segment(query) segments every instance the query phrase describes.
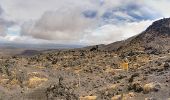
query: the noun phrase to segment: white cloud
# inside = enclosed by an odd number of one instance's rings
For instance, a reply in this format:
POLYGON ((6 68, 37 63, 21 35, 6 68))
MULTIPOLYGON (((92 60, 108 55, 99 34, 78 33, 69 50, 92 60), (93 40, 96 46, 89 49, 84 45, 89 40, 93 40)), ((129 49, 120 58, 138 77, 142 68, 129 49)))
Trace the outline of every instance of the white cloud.
POLYGON ((134 22, 127 23, 123 25, 119 26, 120 25, 112 25, 114 24, 107 25, 100 27, 97 29, 91 32, 88 33, 90 34, 86 34, 83 40, 81 40, 82 43, 95 44, 106 44, 121 40, 126 39, 130 37, 138 34, 145 30, 153 21, 149 20, 146 21, 134 22))
POLYGON ((151 10, 155 10, 159 12, 165 17, 170 17, 170 11, 169 10, 170 8, 169 3, 170 5, 170 0, 144 0, 144 4, 147 6, 149 6, 154 9, 151 10))
MULTIPOLYGON (((134 32, 125 32, 129 30, 123 31, 121 30, 127 27, 132 29, 129 29, 133 31, 133 28, 127 26, 132 26, 129 22, 124 25, 120 24, 121 25, 113 24, 109 24, 105 23, 106 25, 100 27, 99 30, 95 29, 97 25, 102 23, 102 16, 104 12, 111 8, 115 8, 120 6, 123 7, 125 6, 133 0, 131 0, 125 1, 123 4, 119 1, 123 1, 124 0, 115 0, 114 2, 109 0, 106 0, 103 5, 98 4, 96 0, 89 0, 85 1, 75 0, 67 1, 69 0, 63 0, 65 1, 58 2, 56 9, 53 9, 53 11, 46 11, 38 20, 30 22, 28 22, 22 25, 21 31, 21 35, 24 36, 31 36, 35 38, 49 40, 55 40, 60 43, 61 42, 67 43, 68 42, 73 42, 86 41, 86 42, 90 41, 94 43, 98 43, 98 41, 102 41, 103 43, 107 43, 112 41, 116 41, 121 39, 126 36, 131 36, 132 33, 134 34, 134 32), (95 18, 87 18, 83 16, 82 12, 86 10, 96 10, 97 14, 95 18), (90 30, 91 27, 91 33, 88 33, 85 31, 90 30), (103 35, 100 34, 104 31, 103 35), (94 31, 92 30, 98 30, 96 31, 92 32, 94 31), (114 37, 115 38, 110 38, 110 37, 114 37), (96 34, 98 35, 94 35, 94 33, 96 34)), ((126 12, 116 11, 114 15, 125 18, 127 20, 133 20, 133 17, 128 15, 126 12)), ((142 27, 137 30, 135 29, 136 34, 140 32, 139 30, 144 27, 142 27)), ((118 19, 114 19, 112 20, 116 20, 118 19)))
POLYGON ((72 6, 76 8, 77 7, 81 7, 85 9, 87 9, 95 6, 91 2, 95 0, 83 0, 85 1, 79 0, 26 0, 28 1, 22 0, 1 0, 0 4, 2 5, 2 8, 4 8, 6 12, 7 13, 9 18, 13 20, 22 21, 34 20, 40 18, 43 13, 47 11, 52 11, 60 9, 67 8, 68 6, 72 6))
MULTIPOLYGON (((72 8, 66 7, 68 8, 58 10, 56 11, 45 12, 40 19, 35 22, 31 22, 23 24, 21 32, 21 35, 31 36, 35 38, 37 38, 49 40, 56 40, 65 42, 72 41, 76 41, 80 39, 83 35, 83 31, 88 28, 97 23, 96 20, 97 19, 93 19, 85 18, 81 13, 81 11, 78 11, 77 8, 72 8)), ((79 10, 81 10, 80 8, 79 10)))
POLYGON ((36 39, 28 36, 21 36, 9 35, 5 35, 7 36, 2 36, 4 37, 0 36, 0 40, 2 40, 0 42, 4 42, 15 43, 27 43, 36 44, 49 43, 53 43, 55 42, 40 39, 36 39))
MULTIPOLYGON (((15 27, 10 28, 3 24, 0 25, 0 35, 3 36, 6 41, 18 41, 22 42, 25 39, 34 42, 50 42, 48 41, 59 43, 90 43, 94 44, 103 43, 110 43, 115 41, 124 39, 137 34, 144 30, 153 20, 146 18, 149 17, 154 17, 150 15, 157 15, 157 12, 166 17, 170 17, 169 9, 168 11, 170 0, 137 0, 139 1, 133 0, 26 0, 28 1, 22 0, 1 0, 0 4, 5 11, 5 15, 2 17, 9 20, 13 20, 18 23, 19 28, 14 29, 15 27), (112 22, 110 23, 104 22, 102 18, 103 14, 109 10, 113 10, 117 9, 117 11, 113 11, 113 19, 108 19, 108 22, 112 22), (82 13, 82 12, 88 10, 96 11, 96 18, 85 18, 82 13), (21 27, 21 36, 13 36, 9 35, 5 36, 6 30, 14 32, 19 32, 21 27), (139 20, 141 19, 134 20, 138 22, 132 22, 130 21, 136 19, 131 15, 127 12, 130 12, 140 17, 141 16, 146 17, 145 21, 139 20), (132 5, 132 9, 128 10, 127 9, 128 5, 132 5), (134 4, 140 9, 133 9, 134 4), (122 8, 128 11, 124 11, 120 10, 122 8), (121 18, 125 19, 123 22, 121 18), (112 21, 116 21, 113 24, 112 21), (145 15, 147 16, 142 16, 145 15)), ((0 13, 1 15, 1 8, 0 13)))
MULTIPOLYGON (((18 36, 12 35, 8 35, 2 38, 2 36, 0 39, 4 41, 6 41, 18 43, 35 43, 33 44, 42 43, 53 43, 66 44, 64 43, 71 44, 76 44, 78 43, 91 45, 94 44, 106 44, 121 40, 126 39, 129 37, 136 35, 145 30, 153 21, 149 20, 146 21, 137 22, 133 22, 127 23, 126 24, 119 26, 111 24, 105 25, 98 28, 94 30, 85 31, 81 36, 82 37, 77 39, 79 40, 74 41, 68 37, 70 39, 63 40, 63 38, 62 36, 60 40, 47 40, 39 39, 29 36, 22 36, 16 35, 18 36), (69 40, 71 41, 68 41, 69 40)), ((71 37, 72 34, 67 34, 71 37)), ((47 36, 48 38, 50 37, 48 36, 47 36)), ((53 35, 52 33, 51 35, 53 35)), ((54 35, 53 37, 55 37, 54 35)))
POLYGON ((6 20, 6 15, 3 9, 2 8, 0 4, 0 36, 6 36, 7 34, 7 29, 13 25, 14 25, 14 22, 7 19, 6 20))

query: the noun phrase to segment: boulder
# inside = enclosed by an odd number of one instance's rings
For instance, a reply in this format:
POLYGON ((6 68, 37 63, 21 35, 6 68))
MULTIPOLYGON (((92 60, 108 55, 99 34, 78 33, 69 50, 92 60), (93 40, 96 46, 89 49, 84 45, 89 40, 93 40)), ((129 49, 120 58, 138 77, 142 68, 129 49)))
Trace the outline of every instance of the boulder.
POLYGON ((159 90, 161 87, 159 83, 155 82, 150 82, 152 83, 145 84, 143 88, 143 92, 146 93, 152 92, 152 91, 156 92, 159 91, 159 90))

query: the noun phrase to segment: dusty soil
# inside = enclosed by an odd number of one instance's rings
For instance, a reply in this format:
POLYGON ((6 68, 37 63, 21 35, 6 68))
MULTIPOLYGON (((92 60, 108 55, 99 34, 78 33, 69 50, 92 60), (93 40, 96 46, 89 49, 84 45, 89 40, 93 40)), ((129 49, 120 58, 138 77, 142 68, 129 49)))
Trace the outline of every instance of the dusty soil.
POLYGON ((167 100, 170 96, 170 53, 156 55, 152 54, 148 54, 144 52, 133 52, 129 52, 128 56, 126 59, 123 55, 118 55, 114 52, 108 51, 102 51, 96 50, 92 51, 84 50, 66 50, 64 51, 60 51, 46 52, 33 56, 23 56, 1 57, 0 62, 0 96, 2 100, 80 100, 94 100, 92 99, 100 100, 115 100, 119 99, 132 100, 167 100), (122 64, 125 59, 129 60, 129 70, 127 71, 122 69, 122 64), (91 97, 91 98, 95 96, 95 98, 91 99, 86 99, 87 96, 91 97), (113 98, 117 97, 117 99, 113 98))

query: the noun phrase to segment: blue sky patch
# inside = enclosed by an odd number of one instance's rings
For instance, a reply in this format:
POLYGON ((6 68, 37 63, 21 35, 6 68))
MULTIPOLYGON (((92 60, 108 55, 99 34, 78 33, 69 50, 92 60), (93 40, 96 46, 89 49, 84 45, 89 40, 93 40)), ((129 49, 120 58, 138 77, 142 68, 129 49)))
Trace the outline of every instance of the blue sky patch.
POLYGON ((123 5, 119 7, 111 8, 107 9, 103 14, 101 17, 102 17, 103 21, 107 22, 105 23, 110 22, 114 24, 118 22, 120 23, 123 22, 121 23, 128 22, 133 22, 145 20, 151 20, 161 17, 161 15, 157 12, 146 6, 133 3, 131 4, 123 5), (118 13, 123 13, 119 15, 117 15, 115 14, 118 13))
POLYGON ((87 18, 95 18, 97 15, 97 11, 91 10, 87 10, 83 12, 83 15, 87 18))

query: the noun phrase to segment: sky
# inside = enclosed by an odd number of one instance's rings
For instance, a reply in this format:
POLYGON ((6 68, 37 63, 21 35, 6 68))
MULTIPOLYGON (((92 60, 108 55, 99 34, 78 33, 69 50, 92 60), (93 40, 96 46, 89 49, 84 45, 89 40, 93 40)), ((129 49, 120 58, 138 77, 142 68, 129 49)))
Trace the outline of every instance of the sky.
POLYGON ((150 24, 156 20, 167 17, 170 17, 170 13, 169 8, 170 0, 0 0, 0 43, 23 43, 40 44, 45 43, 68 44, 88 44, 92 45, 97 44, 108 44, 113 42, 122 40, 138 34, 145 30, 150 24))

